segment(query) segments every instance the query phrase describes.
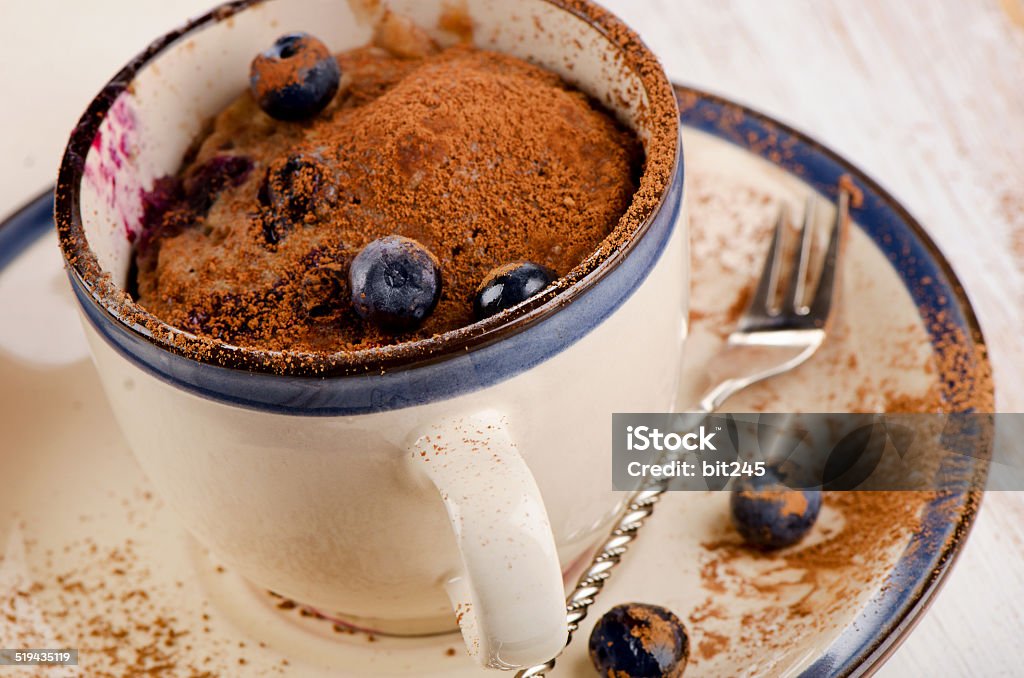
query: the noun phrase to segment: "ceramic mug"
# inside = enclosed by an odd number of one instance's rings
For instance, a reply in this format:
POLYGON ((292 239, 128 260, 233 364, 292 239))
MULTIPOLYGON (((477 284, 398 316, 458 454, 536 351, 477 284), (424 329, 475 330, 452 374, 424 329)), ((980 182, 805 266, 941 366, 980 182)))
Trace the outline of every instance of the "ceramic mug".
MULTIPOLYGON (((221 7, 156 42, 121 71, 93 101, 71 137, 57 183, 56 212, 61 244, 98 371, 118 422, 146 474, 192 533, 226 564, 254 583, 360 626, 385 633, 422 634, 461 628, 470 653, 486 666, 515 669, 556 656, 566 640, 563 578, 600 538, 625 497, 612 491, 608 414, 617 411, 668 411, 674 404, 686 327, 687 233, 682 205, 683 169, 675 104, 668 80, 639 39, 608 13, 580 0, 467 0, 460 4, 478 46, 509 53, 547 67, 603 103, 642 138, 648 158, 669 158, 656 173, 648 162, 640 184, 650 209, 630 240, 594 254, 589 271, 568 285, 554 287, 500 317, 413 344, 329 356, 290 356, 211 342, 165 325, 135 303, 124 290, 142 214, 141 195, 160 176, 175 173, 200 127, 245 88, 250 59, 283 32, 309 29, 336 51, 365 45, 382 8, 377 1, 245 0, 221 7)), ((443 45, 460 39, 439 27, 452 5, 444 0, 395 0, 387 5, 428 30, 443 45)))

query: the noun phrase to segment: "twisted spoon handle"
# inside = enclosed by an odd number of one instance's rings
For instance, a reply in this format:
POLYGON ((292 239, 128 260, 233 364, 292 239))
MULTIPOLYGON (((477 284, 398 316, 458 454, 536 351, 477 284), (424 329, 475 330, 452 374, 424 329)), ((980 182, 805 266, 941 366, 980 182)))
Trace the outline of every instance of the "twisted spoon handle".
MULTIPOLYGON (((653 513, 654 507, 666 490, 668 484, 664 481, 660 481, 633 494, 614 528, 593 559, 590 566, 581 575, 574 589, 567 599, 567 617, 569 633, 566 644, 570 643, 574 633, 579 629, 579 624, 587 615, 590 607, 624 554, 635 539, 639 530, 653 513)), ((541 678, 554 668, 556 658, 547 662, 519 671, 515 678, 541 678)))
MULTIPOLYGON (((566 606, 568 626, 566 645, 570 643, 582 620, 586 617, 591 606, 625 553, 636 538, 640 530, 653 514, 654 508, 669 486, 669 478, 649 481, 633 494, 614 527, 592 560, 590 565, 581 575, 575 587, 568 597, 566 606)), ((679 422, 680 428, 689 430, 713 411, 702 403, 696 408, 680 415, 685 418, 679 422)), ((556 657, 543 664, 539 664, 519 671, 515 678, 542 678, 555 667, 556 657)), ((667 451, 659 455, 656 463, 663 463, 670 457, 667 451)))

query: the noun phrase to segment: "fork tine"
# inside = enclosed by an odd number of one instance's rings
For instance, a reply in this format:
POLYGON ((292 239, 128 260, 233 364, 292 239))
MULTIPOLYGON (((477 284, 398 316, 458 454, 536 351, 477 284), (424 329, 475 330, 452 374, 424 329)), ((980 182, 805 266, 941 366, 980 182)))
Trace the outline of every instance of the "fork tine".
POLYGON ((759 282, 747 308, 747 314, 767 315, 771 314, 780 271, 782 250, 782 241, 787 222, 787 211, 784 204, 779 210, 773 235, 759 282))
POLYGON ((798 250, 798 259, 791 269, 785 297, 781 308, 786 312, 793 312, 803 316, 810 311, 806 301, 807 276, 816 220, 816 200, 812 193, 806 201, 803 220, 800 231, 798 250))
POLYGON ((846 189, 840 189, 837 202, 835 222, 832 226, 828 245, 814 298, 810 306, 810 313, 822 327, 830 316, 830 310, 834 295, 834 284, 841 242, 848 218, 850 194, 846 189))

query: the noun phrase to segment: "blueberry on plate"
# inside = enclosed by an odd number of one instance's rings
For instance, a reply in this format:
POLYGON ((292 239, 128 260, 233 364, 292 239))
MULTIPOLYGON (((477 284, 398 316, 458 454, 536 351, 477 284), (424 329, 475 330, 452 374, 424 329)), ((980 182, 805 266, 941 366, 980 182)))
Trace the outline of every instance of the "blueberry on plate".
POLYGON ((273 118, 286 121, 295 121, 309 118, 317 114, 331 101, 339 87, 341 72, 338 63, 325 45, 318 39, 306 33, 299 32, 282 35, 272 46, 258 55, 253 61, 250 68, 250 90, 259 107, 273 118))
POLYGON ((638 603, 627 603, 612 608, 596 622, 589 640, 589 654, 593 664, 601 676, 613 676, 617 678, 677 678, 682 676, 688 659, 689 641, 684 625, 674 613, 660 606, 638 603))
POLYGON ((402 332, 414 329, 426 319, 437 305, 441 290, 441 274, 437 258, 415 239, 392 235, 370 242, 356 256, 351 263, 349 275, 352 302, 357 313, 387 331, 402 332))
POLYGON ((482 320, 514 306, 538 293, 554 281, 557 276, 551 269, 528 261, 521 261, 496 267, 490 271, 478 288, 474 300, 474 312, 477 319, 482 320))
POLYGON ((733 487, 730 499, 732 522, 743 538, 750 545, 765 549, 777 549, 797 543, 809 532, 816 520, 821 507, 821 491, 816 489, 796 489, 788 487, 772 472, 764 476, 737 479, 733 487))

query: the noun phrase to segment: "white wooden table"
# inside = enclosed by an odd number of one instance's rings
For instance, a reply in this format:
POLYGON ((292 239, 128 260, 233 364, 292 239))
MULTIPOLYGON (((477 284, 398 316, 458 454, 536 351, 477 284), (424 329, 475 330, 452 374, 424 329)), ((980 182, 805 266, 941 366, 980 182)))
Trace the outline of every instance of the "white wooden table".
MULTIPOLYGON (((643 35, 674 79, 746 102, 816 136, 861 166, 897 196, 922 222, 954 264, 978 311, 996 368, 999 409, 1024 412, 1024 92, 1024 0, 619 0, 604 2, 643 35)), ((62 146, 82 107, 115 70, 146 43, 180 21, 207 8, 213 0, 135 1, 0 0, 0 214, 6 214, 53 181, 62 146)), ((967 547, 941 594, 911 637, 879 672, 883 677, 1024 675, 1024 492, 988 495, 967 547)))

